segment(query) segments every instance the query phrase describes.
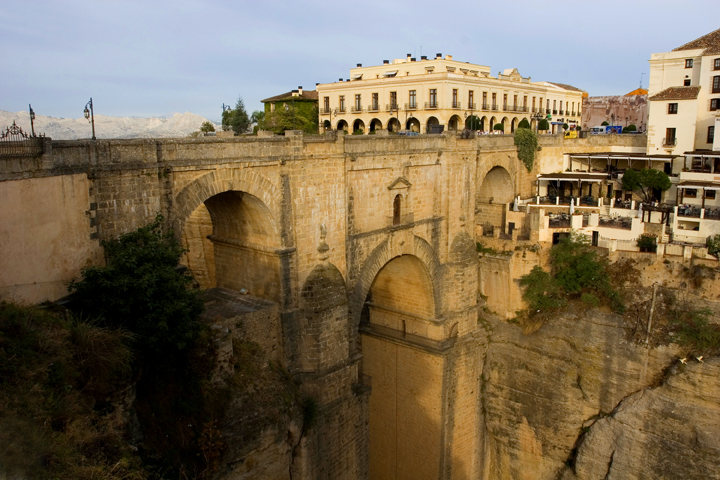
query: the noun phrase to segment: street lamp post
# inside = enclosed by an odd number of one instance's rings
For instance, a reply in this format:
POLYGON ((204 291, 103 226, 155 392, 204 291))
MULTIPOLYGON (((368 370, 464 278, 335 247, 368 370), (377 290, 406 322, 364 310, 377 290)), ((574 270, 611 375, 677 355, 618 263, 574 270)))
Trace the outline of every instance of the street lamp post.
POLYGON ((84 111, 84 116, 92 125, 92 140, 96 140, 94 121, 94 116, 93 105, 92 96, 89 101, 86 105, 84 111))
POLYGON ((29 105, 29 113, 31 124, 31 126, 32 136, 35 137, 34 126, 35 113, 32 108, 30 104, 29 105))

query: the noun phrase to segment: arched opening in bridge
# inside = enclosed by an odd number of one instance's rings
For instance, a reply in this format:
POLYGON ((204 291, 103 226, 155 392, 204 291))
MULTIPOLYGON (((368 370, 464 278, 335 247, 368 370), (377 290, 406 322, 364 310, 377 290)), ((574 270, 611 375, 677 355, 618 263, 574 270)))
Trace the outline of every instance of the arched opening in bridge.
POLYGON ((478 191, 478 202, 483 203, 495 203, 504 204, 512 201, 515 197, 513 182, 511 177, 505 168, 498 166, 491 169, 484 177, 478 191))
POLYGON ((472 115, 468 117, 467 118, 465 122, 465 128, 469 129, 470 130, 477 130, 481 129, 481 120, 476 115, 472 115))
POLYGON ((374 132, 373 133, 377 130, 382 129, 382 124, 380 120, 378 119, 373 119, 370 123, 370 132, 374 132))
POLYGON ((399 225, 402 220, 401 215, 402 217, 402 196, 399 194, 395 196, 393 204, 393 225, 399 225))
POLYGON ((502 132, 505 133, 509 132, 509 121, 507 117, 504 117, 500 123, 501 123, 503 127, 502 132))
POLYGON ((517 118, 513 118, 511 124, 511 128, 510 132, 513 133, 514 133, 518 122, 518 119, 517 118))
POLYGON ((356 119, 353 124, 353 134, 364 134, 365 132, 365 125, 363 121, 359 119, 356 119))
POLYGON ((488 130, 487 125, 488 127, 488 118, 485 116, 483 116, 480 121, 480 130, 482 131, 486 131, 488 130))
POLYGON ((448 130, 451 131, 458 131, 459 127, 462 123, 460 116, 456 115, 454 115, 449 119, 448 124, 448 130))
POLYGON ((413 118, 408 119, 406 123, 406 130, 419 133, 420 131, 420 123, 418 119, 413 117, 413 118))
POLYGON ((269 208, 258 198, 242 191, 227 191, 208 198, 192 213, 183 226, 182 243, 188 250, 185 260, 202 288, 222 287, 237 291, 244 290, 254 296, 278 303, 281 299, 280 274, 280 259, 277 252, 281 245, 278 229, 269 208))
POLYGON ((397 133, 400 129, 400 122, 396 119, 398 118, 391 118, 388 122, 387 127, 389 132, 397 133))
POLYGON ((487 131, 491 132, 492 133, 497 122, 497 120, 495 116, 491 117, 490 122, 488 125, 487 131))
POLYGON ((422 347, 435 317, 432 280, 424 264, 414 255, 402 255, 392 259, 377 273, 366 299, 361 341, 363 360, 363 374, 372 378, 372 389, 369 401, 369 479, 435 479, 439 470, 442 445, 442 411, 443 357, 422 347))
POLYGON ((346 121, 345 120, 342 120, 338 121, 336 129, 339 131, 345 131, 347 134, 348 126, 348 125, 346 121))

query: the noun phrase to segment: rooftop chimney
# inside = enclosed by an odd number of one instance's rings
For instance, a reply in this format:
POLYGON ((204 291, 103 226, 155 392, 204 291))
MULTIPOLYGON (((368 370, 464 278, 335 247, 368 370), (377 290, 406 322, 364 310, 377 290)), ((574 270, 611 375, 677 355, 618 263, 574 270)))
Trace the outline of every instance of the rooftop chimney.
POLYGON ((446 55, 446 60, 452 60, 452 55, 446 55))
POLYGON ((316 82, 315 86, 316 84, 316 88, 319 84, 319 82, 316 82))
POLYGON ((409 52, 407 55, 407 61, 409 62, 411 58, 411 54, 409 52))
POLYGON ((302 96, 303 92, 303 88, 302 86, 298 86, 298 91, 300 96, 302 96))
POLYGON ((383 64, 386 65, 390 63, 389 60, 383 60, 383 64))
POLYGON ((421 56, 421 60, 427 60, 427 56, 421 56))
POLYGON ((339 78, 339 82, 343 82, 343 78, 339 78))
POLYGON ((410 60, 411 62, 415 62, 416 60, 415 56, 414 58, 413 56, 410 60))
POLYGON ((442 58, 442 53, 436 53, 436 59, 438 59, 442 58))
POLYGON ((362 67, 362 65, 363 64, 359 63, 357 65, 358 68, 362 67))

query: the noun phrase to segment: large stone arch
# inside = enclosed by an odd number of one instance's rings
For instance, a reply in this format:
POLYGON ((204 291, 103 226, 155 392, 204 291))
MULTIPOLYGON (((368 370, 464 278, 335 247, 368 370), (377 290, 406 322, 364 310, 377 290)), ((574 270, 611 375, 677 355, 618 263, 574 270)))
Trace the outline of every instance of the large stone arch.
POLYGON ((353 351, 358 327, 360 323, 363 306, 374 281, 381 269, 394 258, 403 255, 413 255, 424 265, 432 282, 432 288, 434 311, 434 317, 440 317, 443 308, 441 296, 441 266, 436 253, 428 242, 408 231, 404 231, 394 235, 377 246, 364 262, 356 279, 351 293, 350 304, 350 314, 352 330, 351 345, 353 351))
POLYGON ((232 191, 238 191, 248 193, 262 201, 268 208, 275 222, 279 225, 279 215, 281 199, 280 191, 267 179, 255 171, 247 169, 221 169, 206 174, 194 180, 184 187, 174 198, 171 215, 175 234, 180 235, 186 221, 197 208, 208 199, 221 193, 232 191))
POLYGON ((283 243, 288 243, 288 239, 281 235, 279 216, 280 195, 272 184, 265 178, 252 171, 237 169, 227 169, 209 173, 191 182, 177 195, 173 208, 173 225, 179 239, 188 250, 182 262, 192 269, 201 288, 223 287, 238 291, 245 290, 254 296, 277 303, 288 303, 289 286, 280 273, 288 264, 287 249, 283 249, 283 243))

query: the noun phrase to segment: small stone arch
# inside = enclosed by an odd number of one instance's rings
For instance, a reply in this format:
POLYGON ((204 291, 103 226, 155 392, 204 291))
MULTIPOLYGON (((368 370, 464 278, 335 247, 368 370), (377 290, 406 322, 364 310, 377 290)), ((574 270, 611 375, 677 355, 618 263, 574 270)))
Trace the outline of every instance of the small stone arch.
POLYGON ((393 117, 389 120, 387 124, 387 128, 389 132, 394 132, 394 133, 398 132, 401 128, 400 121, 399 123, 398 119, 393 117))
POLYGON ((336 125, 336 130, 341 131, 346 131, 347 133, 348 127, 348 123, 344 120, 339 120, 336 125))
POLYGON ((516 117, 512 119, 510 127, 510 132, 513 133, 514 133, 518 123, 518 119, 516 117))
POLYGON ((491 168, 484 176, 480 177, 482 180, 478 189, 477 198, 479 203, 507 203, 513 200, 515 196, 514 182, 509 172, 505 167, 496 165, 491 168))
POLYGON ((448 124, 448 130, 451 131, 458 131, 460 127, 462 121, 459 115, 454 115, 449 119, 448 124))
POLYGON ((480 130, 484 131, 488 131, 488 120, 487 116, 483 116, 480 121, 480 130))
POLYGON ((414 117, 407 119, 406 126, 406 130, 419 133, 420 131, 420 123, 418 119, 414 117))
POLYGON ((494 127, 497 122, 497 120, 495 116, 491 117, 490 122, 488 125, 488 131, 492 132, 494 127))
POLYGON ((508 132, 509 122, 509 121, 507 117, 503 117, 503 118, 500 123, 502 124, 503 128, 503 133, 504 133, 508 132))
POLYGON ((439 125, 439 121, 436 117, 432 116, 427 119, 426 126, 426 133, 430 133, 430 131, 431 127, 435 125, 439 125))
POLYGON ((326 131, 330 130, 332 128, 330 120, 325 120, 323 123, 323 129, 326 131))
POLYGON ((355 134, 356 132, 361 131, 364 135, 365 131, 365 126, 364 122, 360 119, 356 119, 353 123, 353 130, 351 133, 355 134))
POLYGON ((377 130, 382 129, 382 123, 379 119, 375 118, 371 120, 369 128, 370 128, 370 132, 374 132, 377 130))

